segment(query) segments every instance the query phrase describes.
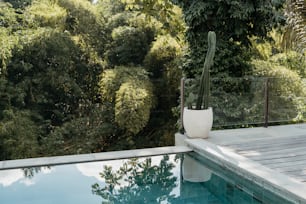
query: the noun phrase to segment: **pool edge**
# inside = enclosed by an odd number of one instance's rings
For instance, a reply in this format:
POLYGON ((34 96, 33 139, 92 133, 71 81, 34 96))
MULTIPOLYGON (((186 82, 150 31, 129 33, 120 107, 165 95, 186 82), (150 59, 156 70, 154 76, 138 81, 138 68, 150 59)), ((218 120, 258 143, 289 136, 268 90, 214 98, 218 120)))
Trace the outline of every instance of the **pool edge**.
POLYGON ((161 147, 141 149, 128 150, 107 152, 86 154, 72 155, 61 156, 47 157, 34 158, 14 160, 10 160, 0 161, 0 170, 6 170, 20 168, 26 168, 44 166, 59 165, 66 164, 81 163, 99 161, 111 160, 124 159, 136 157, 158 156, 159 155, 170 154, 183 153, 192 151, 193 150, 186 146, 169 146, 165 147, 161 147))
POLYGON ((184 145, 184 144, 192 149, 196 152, 219 164, 220 165, 241 175, 248 179, 261 185, 265 188, 281 196, 286 198, 292 202, 301 204, 306 203, 306 185, 284 174, 277 172, 266 167, 256 162, 235 153, 227 148, 216 145, 203 139, 187 139, 184 135, 177 133, 176 138, 177 144, 184 145))

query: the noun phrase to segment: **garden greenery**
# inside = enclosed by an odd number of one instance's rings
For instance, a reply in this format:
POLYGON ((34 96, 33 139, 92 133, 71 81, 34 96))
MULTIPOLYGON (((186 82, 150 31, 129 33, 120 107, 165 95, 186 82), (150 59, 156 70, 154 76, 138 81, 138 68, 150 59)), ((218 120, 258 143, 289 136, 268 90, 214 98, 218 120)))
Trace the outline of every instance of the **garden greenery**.
POLYGON ((300 97, 305 91, 299 88, 305 74, 303 56, 294 52, 285 54, 282 50, 272 45, 263 62, 259 52, 252 47, 252 39, 256 37, 256 45, 262 40, 269 42, 269 34, 272 28, 286 22, 281 12, 284 0, 262 1, 241 1, 223 0, 219 1, 151 0, 100 0, 94 4, 88 0, 1 0, 0 6, 0 160, 19 158, 96 152, 167 145, 173 145, 177 119, 171 110, 178 106, 179 82, 183 72, 186 77, 197 78, 203 65, 207 46, 207 31, 215 30, 217 39, 214 69, 211 70, 212 96, 211 100, 215 113, 215 124, 223 124, 229 121, 240 122, 249 118, 246 114, 253 112, 258 115, 260 103, 249 105, 259 92, 251 90, 254 85, 246 76, 254 75, 264 77, 280 77, 278 69, 295 82, 274 83, 272 89, 283 93, 282 101, 301 113, 296 117, 290 111, 289 118, 303 118, 304 107, 300 97))
POLYGON ((182 30, 175 29, 175 25, 182 22, 181 13, 169 13, 168 18, 159 18, 155 13, 147 14, 138 10, 127 10, 128 4, 123 1, 101 0, 94 4, 87 0, 40 0, 19 1, 0 1, 0 109, 0 159, 6 159, 95 152, 173 144, 172 137, 176 120, 172 115, 171 108, 177 106, 176 98, 178 90, 177 84, 181 72, 177 70, 182 42, 169 36, 174 33, 182 35, 182 30), (164 36, 171 41, 164 40, 162 46, 171 48, 166 57, 159 57, 164 51, 154 51, 156 59, 150 58, 156 44, 164 36), (158 64, 149 70, 148 63, 154 61, 158 64), (152 74, 157 70, 161 70, 159 77, 152 74), (161 97, 164 91, 172 97, 161 97))

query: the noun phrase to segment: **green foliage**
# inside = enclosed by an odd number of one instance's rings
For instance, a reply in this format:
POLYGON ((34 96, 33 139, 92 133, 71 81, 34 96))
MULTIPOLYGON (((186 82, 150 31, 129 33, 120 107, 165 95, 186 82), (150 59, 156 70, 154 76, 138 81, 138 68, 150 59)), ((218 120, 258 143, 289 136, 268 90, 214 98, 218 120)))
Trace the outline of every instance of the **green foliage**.
POLYGON ((15 36, 10 36, 6 29, 4 29, 0 27, 0 48, 1 46, 0 55, 0 76, 4 73, 6 72, 6 68, 8 63, 9 63, 10 59, 12 56, 12 51, 15 46, 17 46, 18 40, 15 36))
POLYGON ((267 41, 263 41, 263 40, 257 38, 253 38, 251 41, 252 47, 253 48, 255 57, 263 60, 267 60, 271 57, 272 53, 272 50, 275 49, 272 43, 267 41))
POLYGON ((106 37, 105 22, 103 17, 98 11, 95 6, 88 1, 82 0, 58 0, 58 5, 66 9, 67 14, 66 25, 65 29, 72 33, 74 35, 82 35, 88 45, 101 56, 102 56, 105 51, 106 37))
POLYGON ((110 143, 109 138, 116 133, 115 129, 117 128, 111 123, 112 119, 109 113, 105 109, 102 105, 96 104, 85 104, 77 110, 78 114, 77 116, 75 115, 71 120, 66 122, 60 126, 53 127, 50 134, 46 136, 42 137, 42 148, 44 151, 44 155, 49 156, 54 156, 60 154, 62 155, 67 154, 77 154, 95 152, 99 152, 108 150, 110 143))
POLYGON ((283 35, 283 39, 282 44, 285 49, 292 49, 299 52, 300 53, 306 55, 306 35, 305 31, 306 23, 306 5, 305 0, 287 0, 286 3, 285 12, 287 19, 287 23, 285 27, 285 31, 283 35))
MULTIPOLYGON (((305 93, 304 89, 305 85, 302 80, 305 76, 305 58, 302 54, 288 50, 284 52, 281 44, 282 34, 279 30, 274 30, 269 33, 271 40, 265 40, 255 37, 251 38, 252 45, 255 52, 253 63, 251 64, 255 65, 254 74, 261 77, 261 84, 269 83, 268 84, 270 95, 270 121, 290 121, 294 119, 302 121, 305 116, 305 108, 304 101, 305 93)), ((258 115, 264 106, 262 98, 263 96, 263 90, 257 90, 253 91, 255 94, 253 99, 255 104, 249 111, 258 117, 258 115)))
POLYGON ((15 111, 12 109, 2 110, 1 116, 2 114, 2 119, 0 123, 0 150, 1 148, 0 159, 5 160, 13 158, 18 159, 33 157, 39 156, 39 147, 37 138, 41 137, 41 130, 36 126, 33 115, 30 111, 21 111, 23 110, 15 111))
POLYGON ((154 194, 154 203, 163 203, 164 201, 168 201, 174 198, 172 192, 176 185, 177 178, 173 176, 173 172, 174 164, 170 161, 169 156, 163 156, 163 159, 156 165, 152 164, 152 159, 146 159, 143 161, 136 159, 131 159, 122 165, 119 170, 115 171, 109 166, 104 166, 103 172, 100 173, 101 177, 105 180, 106 185, 102 188, 98 183, 92 184, 92 193, 101 197, 105 202, 114 204, 125 203, 134 203, 136 200, 139 203, 152 203, 152 194, 154 194))
POLYGON ((23 9, 29 5, 31 4, 32 0, 4 0, 4 1, 9 3, 16 9, 23 9))
POLYGON ((108 69, 104 71, 101 75, 99 84, 102 101, 107 101, 112 103, 115 102, 116 91, 118 91, 122 83, 126 82, 130 79, 137 79, 143 81, 149 80, 148 79, 148 73, 144 70, 139 67, 130 67, 118 66, 120 67, 116 67, 113 69, 108 69))
POLYGON ((115 115, 115 119, 119 126, 120 127, 125 128, 129 131, 135 134, 142 130, 147 124, 149 120, 150 116, 150 112, 153 106, 152 85, 144 81, 138 81, 134 79, 130 79, 130 80, 120 85, 120 89, 116 93, 115 115))
POLYGON ((115 69, 110 69, 103 72, 100 83, 100 91, 102 96, 102 100, 106 102, 113 103, 114 107, 115 121, 118 123, 119 127, 126 129, 130 132, 135 134, 142 130, 147 124, 150 116, 150 111, 153 107, 154 103, 154 99, 153 94, 152 85, 149 80, 148 75, 142 68, 138 67, 115 67, 115 69))
POLYGON ((99 0, 96 6, 98 7, 97 11, 102 13, 101 14, 106 20, 107 21, 113 16, 116 14, 120 13, 124 13, 125 9, 125 4, 120 0, 116 1, 112 0, 99 0))
POLYGON ((153 43, 150 50, 146 56, 144 61, 145 67, 151 74, 150 76, 155 87, 154 92, 157 97, 157 105, 155 109, 157 111, 152 111, 154 115, 152 116, 151 125, 158 128, 151 133, 156 136, 153 138, 166 137, 170 136, 169 129, 174 132, 174 129, 168 127, 174 127, 175 120, 172 112, 172 108, 176 106, 178 102, 177 97, 179 95, 178 90, 179 85, 182 75, 181 71, 180 66, 182 55, 182 45, 178 41, 178 40, 172 37, 168 34, 169 35, 160 35, 153 43))
POLYGON ((146 18, 146 21, 149 23, 156 20, 160 22, 161 22, 162 28, 162 33, 164 34, 165 33, 169 34, 174 37, 182 37, 181 35, 183 32, 185 28, 184 22, 182 20, 182 16, 181 9, 172 2, 174 1, 168 0, 156 0, 154 1, 150 0, 123 0, 123 1, 126 5, 126 9, 134 11, 138 13, 145 14, 146 18))
POLYGON ((261 77, 270 77, 269 81, 270 103, 270 112, 269 114, 271 121, 287 120, 300 119, 299 117, 303 115, 305 111, 304 101, 300 100, 306 96, 306 91, 302 80, 300 76, 296 72, 289 69, 283 66, 272 61, 254 60, 253 59, 252 63, 255 67, 254 74, 261 77))
POLYGON ((59 28, 64 29, 65 23, 66 23, 67 13, 65 9, 61 7, 57 4, 56 3, 49 0, 35 0, 26 10, 26 15, 29 17, 33 18, 33 21, 37 22, 40 26, 45 27, 59 28))
POLYGON ((146 56, 144 61, 145 67, 149 72, 153 74, 153 78, 157 78, 161 77, 163 73, 164 73, 167 66, 167 64, 169 64, 180 57, 182 53, 181 52, 181 47, 177 41, 177 40, 168 35, 161 35, 163 36, 158 36, 156 40, 154 41, 152 46, 150 50, 146 56))
MULTIPOLYGON (((76 127, 79 127, 80 133, 88 133, 87 137, 94 141, 100 136, 97 132, 94 134, 89 132, 94 128, 103 129, 102 125, 89 127, 85 125, 82 130, 81 123, 85 124, 85 118, 76 117, 84 112, 79 107, 88 106, 97 100, 97 86, 99 74, 102 68, 98 60, 92 57, 84 45, 69 34, 54 30, 42 28, 36 30, 27 30, 20 33, 18 47, 13 47, 11 58, 7 65, 7 69, 0 81, 0 91, 2 100, 0 106, 6 109, 13 107, 17 109, 23 109, 30 110, 38 115, 39 119, 33 121, 33 125, 41 130, 42 136, 33 133, 26 136, 30 139, 35 137, 38 142, 42 138, 44 148, 49 145, 49 148, 45 148, 44 155, 52 155, 68 153, 77 153, 82 143, 80 142, 67 148, 70 141, 65 133, 65 128, 77 130, 76 127), (50 147, 60 147, 55 150, 50 147)), ((90 152, 96 150, 95 144, 90 148, 84 145, 80 152, 90 152)), ((80 141, 84 135, 75 134, 75 141, 80 141)), ((22 137, 22 132, 16 132, 16 137, 22 137)), ((15 154, 10 158, 18 158, 15 154)))
MULTIPOLYGON (((98 4, 93 4, 87 0, 35 0, 31 1, 11 1, 13 6, 7 3, 0 2, 0 111, 0 123, 4 121, 6 117, 3 110, 15 110, 16 120, 29 120, 29 127, 35 126, 39 134, 34 131, 29 131, 28 137, 30 141, 37 142, 39 150, 32 151, 44 155, 55 155, 96 152, 102 151, 156 146, 162 145, 164 141, 171 145, 170 136, 175 130, 171 128, 174 120, 170 109, 177 104, 176 93, 181 71, 177 69, 181 52, 181 42, 176 39, 171 39, 169 35, 160 40, 165 32, 166 27, 171 28, 169 33, 177 37, 182 35, 181 31, 175 30, 178 25, 175 21, 181 22, 181 13, 177 7, 166 8, 172 13, 172 19, 153 16, 148 20, 147 15, 139 10, 126 10, 127 4, 120 1, 100 0, 98 4), (158 77, 148 73, 149 65, 155 63, 163 68, 158 77), (102 73, 104 67, 112 68, 116 75, 102 73), (102 80, 104 89, 98 87, 102 80), (143 60, 150 55, 155 56, 150 58, 143 60), (126 67, 115 67, 122 64, 126 67), (25 113, 29 113, 29 118, 25 113)), ((0 146, 3 158, 19 158, 16 151, 16 155, 10 153, 10 147, 0 146)), ((21 131, 16 133, 16 138, 23 138, 21 131)), ((158 70, 152 66, 152 70, 158 70)))
POLYGON ((32 22, 34 21, 26 15, 25 14, 23 10, 16 10, 10 5, 12 4, 0 2, 0 29, 5 28, 5 29, 8 33, 12 34, 15 32, 26 29, 36 27, 36 22, 32 22))
POLYGON ((291 94, 299 95, 302 93, 303 89, 302 82, 300 76, 295 72, 285 67, 275 63, 267 61, 259 60, 253 60, 252 63, 255 67, 255 68, 254 72, 255 76, 276 78, 279 79, 285 79, 280 81, 283 84, 280 84, 273 86, 279 90, 277 91, 273 91, 273 93, 277 93, 279 92, 286 95, 291 94))
POLYGON ((8 78, 16 87, 20 87, 24 93, 23 103, 28 107, 39 108, 43 115, 48 118, 52 116, 55 121, 60 122, 69 114, 74 112, 78 106, 80 99, 89 97, 92 101, 95 96, 95 86, 87 85, 97 83, 97 76, 101 69, 99 65, 94 63, 89 64, 89 56, 82 52, 78 46, 68 34, 55 31, 47 30, 43 29, 34 33, 30 42, 24 41, 23 47, 19 51, 15 52, 8 67, 8 78))
POLYGON ((229 0, 213 1, 206 1, 202 0, 196 1, 177 0, 183 11, 187 28, 186 39, 189 44, 189 48, 184 57, 183 70, 186 78, 196 78, 200 75, 205 59, 205 54, 208 48, 207 43, 207 33, 211 30, 215 31, 218 39, 216 46, 216 53, 214 67, 211 71, 211 83, 212 105, 215 114, 214 123, 218 121, 243 121, 245 117, 244 111, 248 106, 248 102, 252 97, 250 94, 251 83, 244 80, 244 77, 252 74, 252 67, 250 63, 252 52, 250 48, 251 44, 251 36, 257 36, 263 39, 267 38, 268 32, 278 25, 284 23, 284 19, 280 12, 284 0, 274 1, 244 1, 240 0, 236 1, 229 0), (250 95, 242 100, 243 95, 250 95))
POLYGON ((179 0, 178 2, 183 8, 187 25, 190 25, 190 31, 211 30, 215 30, 219 38, 228 40, 231 39, 235 41, 240 41, 243 45, 247 45, 249 42, 247 37, 251 35, 264 36, 271 30, 273 26, 280 22, 284 23, 284 20, 278 11, 282 6, 284 2, 283 0, 265 2, 263 1, 234 1, 230 0, 214 1, 184 1, 179 0), (205 28, 201 26, 206 25, 205 28))
POLYGON ((140 28, 133 27, 127 26, 121 26, 116 28, 112 32, 112 42, 111 47, 107 55, 108 60, 110 64, 119 65, 126 65, 131 64, 138 65, 142 63, 147 52, 148 52, 150 43, 153 41, 153 36, 149 36, 140 28))
POLYGON ((306 58, 304 55, 294 51, 287 51, 289 52, 281 53, 271 56, 270 61, 277 63, 285 67, 298 73, 302 78, 306 78, 306 58))
POLYGON ((249 72, 251 68, 246 62, 250 60, 249 53, 247 48, 250 44, 249 37, 254 35, 256 36, 265 37, 267 34, 281 19, 277 10, 281 4, 274 5, 277 1, 268 4, 262 1, 250 2, 252 1, 233 1, 229 0, 215 1, 178 1, 182 7, 185 15, 185 19, 186 23, 189 28, 186 35, 187 40, 190 45, 191 52, 189 56, 191 63, 185 64, 184 69, 188 77, 192 77, 199 72, 197 67, 202 67, 204 60, 204 54, 207 50, 207 34, 209 30, 215 30, 218 39, 217 48, 217 53, 215 61, 216 68, 212 75, 215 76, 218 74, 227 74, 233 77, 240 77, 249 72))
POLYGON ((6 3, 0 2, 0 26, 3 27, 10 27, 16 25, 18 23, 17 20, 18 15, 15 12, 15 11, 10 4, 6 3))
MULTIPOLYGON (((176 23, 173 21, 176 19, 184 26, 181 16, 181 12, 178 7, 174 7, 172 3, 171 18, 161 20, 158 15, 146 13, 142 8, 133 7, 140 2, 133 2, 115 3, 114 6, 108 5, 109 1, 105 0, 98 4, 105 10, 101 11, 103 16, 105 16, 108 30, 112 38, 110 38, 105 57, 109 67, 124 65, 125 66, 138 65, 144 67, 150 74, 150 79, 154 86, 154 94, 157 100, 155 108, 151 110, 150 119, 147 125, 143 131, 139 133, 142 137, 149 138, 153 135, 152 133, 158 132, 161 126, 166 129, 164 126, 170 120, 173 125, 174 121, 171 109, 177 105, 177 101, 179 80, 181 76, 181 69, 179 69, 181 56, 182 42, 178 38, 182 39, 182 34, 184 29, 180 30, 174 28, 176 23), (106 1, 107 3, 104 7, 102 6, 106 1), (130 3, 134 4, 132 9, 130 3)), ((142 140, 141 146, 148 144, 158 144, 158 142, 150 142, 142 140)), ((164 132, 168 135, 170 133, 161 130, 160 132, 164 132)), ((155 138, 163 137, 156 134, 155 138)), ((163 2, 156 2, 154 3, 163 4, 163 2)), ((137 135, 132 136, 139 139, 137 135)))

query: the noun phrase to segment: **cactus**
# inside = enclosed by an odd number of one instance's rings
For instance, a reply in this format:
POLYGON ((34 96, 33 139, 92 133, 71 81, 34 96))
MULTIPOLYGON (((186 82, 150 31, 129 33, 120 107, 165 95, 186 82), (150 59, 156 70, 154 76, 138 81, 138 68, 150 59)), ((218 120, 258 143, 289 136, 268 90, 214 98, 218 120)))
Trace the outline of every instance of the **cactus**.
MULTIPOLYGON (((208 109, 209 102, 210 84, 210 69, 213 65, 213 61, 215 53, 216 47, 216 36, 215 32, 209 30, 208 35, 208 49, 205 60, 200 80, 200 85, 198 90, 196 104, 195 109, 198 110, 204 109, 208 109)), ((194 94, 192 94, 188 97, 195 98, 194 94)))

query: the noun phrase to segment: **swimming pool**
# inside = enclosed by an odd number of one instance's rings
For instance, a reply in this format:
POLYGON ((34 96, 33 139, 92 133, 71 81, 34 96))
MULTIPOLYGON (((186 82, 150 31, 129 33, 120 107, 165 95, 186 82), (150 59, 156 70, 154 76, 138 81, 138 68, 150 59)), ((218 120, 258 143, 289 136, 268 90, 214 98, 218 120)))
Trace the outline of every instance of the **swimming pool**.
POLYGON ((193 152, 182 154, 172 154, 166 155, 98 162, 91 162, 20 169, 0 170, 0 194, 1 204, 38 204, 71 203, 75 204, 118 203, 130 204, 157 203, 166 203, 223 204, 233 203, 242 204, 260 203, 275 204, 285 204, 290 202, 285 199, 265 190, 256 184, 252 183, 225 169, 213 162, 193 152), (183 178, 184 168, 187 158, 192 158, 200 164, 209 169, 209 175, 205 177, 207 179, 201 182, 192 182, 188 181, 183 178))

